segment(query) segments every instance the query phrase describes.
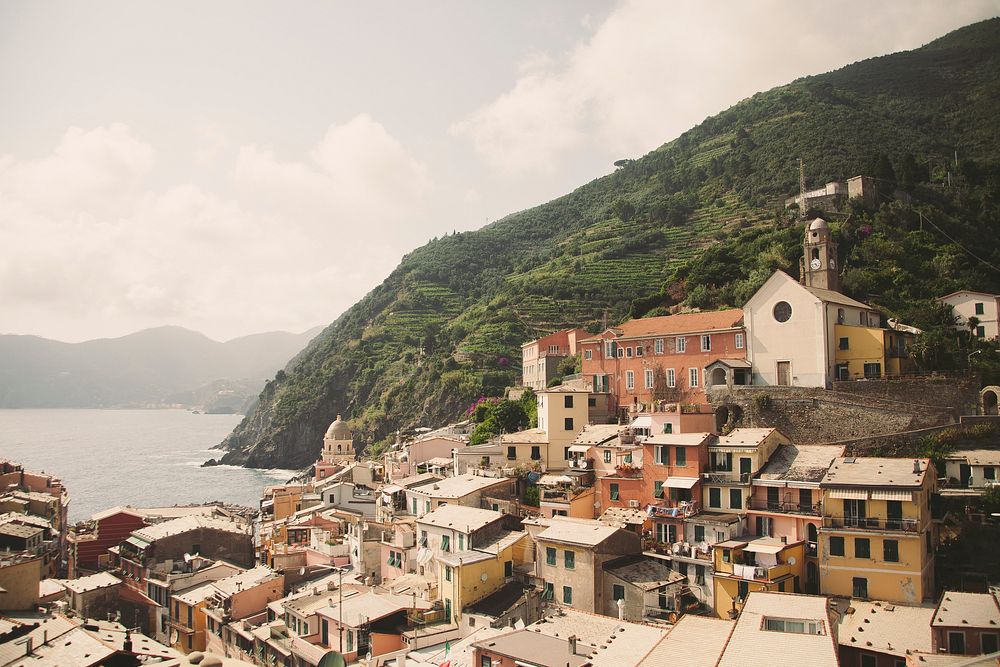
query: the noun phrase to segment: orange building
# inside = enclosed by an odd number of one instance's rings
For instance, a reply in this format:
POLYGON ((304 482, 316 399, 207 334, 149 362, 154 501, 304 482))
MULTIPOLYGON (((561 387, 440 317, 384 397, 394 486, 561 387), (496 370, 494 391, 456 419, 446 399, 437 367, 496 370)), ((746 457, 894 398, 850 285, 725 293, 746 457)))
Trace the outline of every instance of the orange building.
MULTIPOLYGON (((580 341, 583 376, 591 378, 595 392, 605 391, 616 395, 620 412, 648 410, 651 405, 674 403, 705 404, 706 366, 720 360, 745 361, 746 343, 742 309, 721 311, 688 313, 631 320, 597 335, 580 341)), ((732 379, 735 384, 750 383, 746 373, 732 379)))
POLYGON ((577 354, 579 340, 591 336, 585 329, 566 329, 545 336, 522 345, 522 386, 529 387, 537 391, 544 389, 548 386, 549 381, 556 377, 557 366, 567 357, 577 354))

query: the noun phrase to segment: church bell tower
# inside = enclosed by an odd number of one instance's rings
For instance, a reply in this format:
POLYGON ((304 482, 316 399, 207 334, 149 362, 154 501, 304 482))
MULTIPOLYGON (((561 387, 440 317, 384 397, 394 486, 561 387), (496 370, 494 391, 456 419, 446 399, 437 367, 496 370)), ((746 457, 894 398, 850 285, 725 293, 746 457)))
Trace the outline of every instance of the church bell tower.
POLYGON ((833 239, 827 222, 821 218, 817 218, 810 223, 806 229, 803 248, 803 257, 800 264, 800 282, 806 286, 836 291, 840 292, 839 271, 837 253, 837 244, 833 239))

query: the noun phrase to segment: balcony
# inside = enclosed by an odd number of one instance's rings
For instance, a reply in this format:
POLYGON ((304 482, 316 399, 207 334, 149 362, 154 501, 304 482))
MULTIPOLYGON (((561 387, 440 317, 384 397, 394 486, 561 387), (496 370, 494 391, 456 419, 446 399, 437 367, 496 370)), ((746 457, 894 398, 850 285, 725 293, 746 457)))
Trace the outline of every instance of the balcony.
POLYGON ((711 548, 703 550, 694 545, 684 542, 667 543, 658 541, 654 538, 648 537, 644 539, 643 546, 644 550, 650 552, 661 555, 689 559, 701 560, 709 564, 712 560, 711 548))
POLYGON ((710 483, 721 484, 737 484, 746 485, 750 483, 752 477, 751 473, 743 473, 735 472, 731 470, 716 469, 711 471, 702 473, 702 478, 710 483))
POLYGON ((823 524, 824 528, 845 529, 855 529, 881 531, 897 531, 915 533, 920 531, 918 519, 894 518, 888 519, 877 517, 835 516, 823 516, 823 524))
POLYGON ((667 501, 662 501, 657 505, 649 505, 650 518, 683 518, 692 516, 698 512, 698 505, 697 501, 679 501, 675 502, 667 501))
POLYGON ((812 505, 789 502, 771 502, 766 500, 751 498, 748 505, 748 509, 753 510, 803 515, 818 516, 821 514, 821 503, 816 503, 812 505))

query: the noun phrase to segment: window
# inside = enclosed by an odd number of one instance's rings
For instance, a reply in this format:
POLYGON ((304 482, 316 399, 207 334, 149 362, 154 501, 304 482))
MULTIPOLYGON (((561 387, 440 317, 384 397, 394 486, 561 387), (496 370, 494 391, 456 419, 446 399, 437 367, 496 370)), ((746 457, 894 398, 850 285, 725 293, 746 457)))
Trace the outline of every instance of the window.
POLYGON ((801 510, 808 510, 812 508, 812 489, 799 489, 799 506, 801 510))
POLYGON ((742 509, 742 489, 730 489, 730 509, 742 509))
POLYGON ((660 445, 654 446, 654 459, 656 463, 663 465, 670 465, 669 452, 669 447, 660 445))
POLYGON ((623 358, 624 356, 624 348, 618 346, 616 350, 617 354, 618 359, 619 358, 623 358))
POLYGON ((854 543, 855 558, 870 559, 870 540, 867 538, 855 538, 854 543))
POLYGON ((564 408, 573 408, 574 404, 573 399, 575 398, 571 395, 566 395, 568 396, 564 396, 564 408))
POLYGON ((787 633, 818 635, 823 634, 823 626, 821 621, 791 619, 765 618, 765 623, 764 630, 787 633))
POLYGON ((572 605, 572 587, 568 586, 563 586, 562 590, 563 594, 563 603, 568 605, 572 605))
POLYGON ((604 354, 605 358, 613 358, 615 355, 615 349, 616 345, 614 341, 605 341, 605 345, 604 354))
POLYGON ((710 335, 701 335, 700 339, 701 343, 701 351, 706 352, 711 350, 711 339, 710 335))
POLYGON ((540 450, 540 446, 532 446, 531 449, 531 457, 530 455, 531 460, 540 460, 541 458, 540 450))
POLYGON ((881 377, 881 363, 876 362, 874 363, 865 363, 863 368, 864 370, 864 377, 868 379, 873 379, 881 377))
POLYGON ((347 652, 352 652, 354 649, 354 638, 353 631, 347 629, 346 636, 346 642, 347 652))
POLYGON ((590 408, 596 407, 597 403, 595 397, 589 397, 588 400, 588 407, 592 407, 590 408))
POLYGON ((983 471, 983 478, 986 480, 997 480, 996 467, 990 466, 984 466, 983 471))
POLYGON ((746 601, 749 591, 749 585, 747 581, 741 580, 738 583, 738 596, 741 601, 746 601))
POLYGON ((829 539, 829 551, 831 556, 845 556, 844 538, 839 536, 831 536, 829 539))
POLYGON ((735 349, 744 349, 744 333, 735 333, 735 349))
POLYGON ((465 535, 459 532, 458 537, 458 551, 464 551, 465 547, 464 540, 465 542, 465 535))
POLYGON ((867 578, 855 577, 852 581, 852 593, 853 597, 867 599, 868 595, 867 578))
POLYGON ((676 352, 681 353, 686 352, 686 337, 677 337, 675 340, 675 346, 676 352))
POLYGON ((554 596, 554 588, 552 583, 546 582, 544 590, 543 599, 549 601, 553 600, 554 596))
POLYGON ((784 301, 780 301, 773 307, 773 316, 776 321, 780 323, 786 322, 791 318, 792 310, 790 304, 784 301))
POLYGON ((883 559, 887 562, 899 562, 898 540, 883 540, 883 559))
POLYGON ((504 577, 513 577, 513 570, 512 561, 509 560, 504 562, 504 577))
POLYGON ((625 356, 630 359, 633 355, 633 348, 631 347, 626 347, 625 350, 625 356))
POLYGON ((644 347, 641 345, 637 345, 635 348, 635 357, 639 357, 643 356, 644 352, 644 347))
POLYGON ((548 565, 555 566, 556 562, 556 549, 553 547, 546 547, 546 564, 548 565))
POLYGON ((713 508, 721 508, 721 489, 717 488, 709 488, 709 506, 713 508))
POLYGON ((694 525, 694 536, 695 542, 703 542, 705 539, 705 527, 702 525, 694 525))
POLYGON ((441 539, 441 550, 445 552, 450 552, 450 535, 444 535, 441 539))
POLYGON ((680 466, 686 466, 686 448, 678 446, 675 450, 675 465, 680 466))
POLYGON ((424 509, 425 513, 431 511, 431 501, 429 500, 425 500, 425 507, 424 509))
POLYGON ((948 652, 957 655, 965 655, 965 636, 964 632, 956 631, 950 631, 948 634, 948 652))
POLYGON ((481 655, 480 662, 480 667, 491 667, 492 663, 492 657, 489 655, 481 655))
POLYGON ((654 340, 654 354, 662 354, 664 351, 664 338, 658 338, 654 340))
POLYGON ((663 481, 654 481, 654 498, 658 499, 663 498, 663 481))
POLYGON ((976 336, 979 338, 985 338, 985 327, 981 325, 976 327, 976 336))
POLYGON ((652 389, 654 386, 654 371, 651 369, 645 369, 644 375, 645 379, 645 389, 652 389))
POLYGON ((612 453, 611 455, 611 450, 603 450, 603 460, 606 464, 611 462, 612 453))
POLYGON ((695 583, 699 585, 705 585, 705 567, 702 565, 696 565, 695 568, 696 573, 695 578, 695 583))
POLYGON ((698 375, 698 369, 692 367, 689 371, 689 386, 693 388, 699 386, 698 375))
POLYGON ((592 360, 592 350, 588 349, 584 351, 584 359, 587 360, 592 360))
POLYGON ((618 501, 620 498, 620 491, 618 483, 610 483, 610 499, 613 501, 618 501))
POLYGON ((849 337, 839 337, 839 350, 849 350, 849 337))
POLYGON ((516 446, 507 446, 507 460, 516 460, 517 456, 516 451, 516 446))
POLYGON ((667 385, 670 389, 676 387, 676 377, 675 370, 671 368, 666 370, 667 385))
POLYGON ((980 302, 976 302, 978 303, 975 303, 975 314, 978 315, 983 315, 984 313, 984 304, 980 302))
POLYGON ((731 562, 731 549, 722 549, 722 559, 725 564, 731 562))
POLYGON ((626 390, 634 390, 634 371, 628 370, 626 373, 626 390))
POLYGON ((998 635, 994 633, 983 633, 980 635, 981 639, 981 653, 985 655, 996 653, 1000 648, 998 645, 998 635))
POLYGON ((631 452, 625 454, 624 459, 623 457, 624 463, 631 464, 633 461, 633 456, 631 452))
POLYGON ((416 498, 412 498, 411 501, 411 514, 415 515, 418 513, 417 502, 418 502, 416 498))
POLYGON ((564 567, 567 569, 575 569, 575 552, 567 549, 564 553, 564 567))
POLYGON ((574 430, 574 420, 572 417, 564 418, 564 430, 570 431, 574 430))

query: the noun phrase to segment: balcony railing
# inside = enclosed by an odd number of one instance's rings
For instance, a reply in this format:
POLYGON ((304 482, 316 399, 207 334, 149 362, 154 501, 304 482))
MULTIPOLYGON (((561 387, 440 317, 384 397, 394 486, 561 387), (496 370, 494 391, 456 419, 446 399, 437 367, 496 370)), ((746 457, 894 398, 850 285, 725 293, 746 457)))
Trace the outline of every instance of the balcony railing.
POLYGON ((702 478, 712 483, 726 483, 749 484, 752 476, 751 473, 742 473, 724 470, 714 470, 702 473, 702 478))
POLYGON ((667 501, 662 501, 657 505, 651 505, 649 508, 651 518, 679 518, 692 516, 698 512, 698 505, 697 501, 679 501, 675 502, 667 501))
POLYGON ((919 523, 917 519, 900 518, 861 517, 853 516, 823 516, 823 525, 827 528, 841 528, 886 531, 919 532, 919 523))
POLYGON ((748 509, 755 510, 785 513, 811 515, 818 516, 821 512, 821 503, 810 504, 802 504, 791 502, 775 502, 759 499, 751 498, 749 502, 748 509))

